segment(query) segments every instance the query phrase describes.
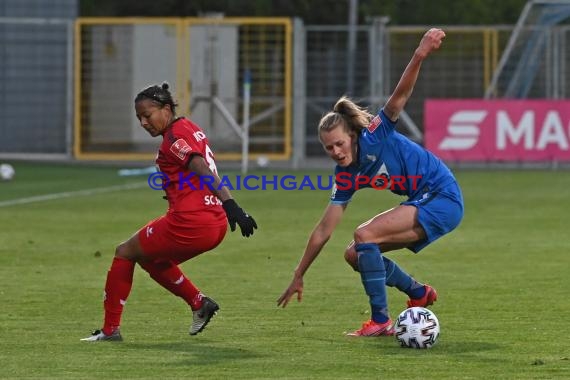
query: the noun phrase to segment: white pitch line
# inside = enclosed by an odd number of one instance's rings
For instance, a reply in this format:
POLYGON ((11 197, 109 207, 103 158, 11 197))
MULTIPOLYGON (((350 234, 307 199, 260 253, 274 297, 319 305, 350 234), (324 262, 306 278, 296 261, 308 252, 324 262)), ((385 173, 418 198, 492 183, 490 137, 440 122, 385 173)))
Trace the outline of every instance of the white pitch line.
POLYGON ((55 200, 81 196, 88 196, 111 192, 124 190, 139 189, 149 185, 145 182, 143 183, 138 183, 105 187, 81 190, 48 194, 4 201, 0 202, 0 207, 6 207, 31 203, 55 200))

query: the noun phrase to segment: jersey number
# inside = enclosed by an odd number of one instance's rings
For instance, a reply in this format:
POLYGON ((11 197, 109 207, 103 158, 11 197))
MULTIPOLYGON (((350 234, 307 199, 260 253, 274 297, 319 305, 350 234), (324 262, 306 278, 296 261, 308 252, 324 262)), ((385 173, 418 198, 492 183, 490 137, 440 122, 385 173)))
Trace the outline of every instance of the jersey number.
POLYGON ((214 156, 212 151, 208 145, 207 144, 205 150, 206 156, 205 154, 205 159, 208 164, 209 168, 214 174, 218 175, 217 169, 216 166, 214 159, 214 156))

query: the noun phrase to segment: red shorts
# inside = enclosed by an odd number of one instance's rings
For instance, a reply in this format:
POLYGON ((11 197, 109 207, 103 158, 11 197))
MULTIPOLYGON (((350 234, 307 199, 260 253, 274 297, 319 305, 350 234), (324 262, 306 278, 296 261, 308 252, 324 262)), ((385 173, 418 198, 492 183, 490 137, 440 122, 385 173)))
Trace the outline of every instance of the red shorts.
POLYGON ((213 225, 205 225, 194 223, 185 223, 168 214, 151 221, 138 231, 139 240, 142 250, 147 257, 158 259, 166 259, 181 263, 190 259, 204 252, 211 250, 221 243, 227 231, 227 221, 220 221, 213 225))

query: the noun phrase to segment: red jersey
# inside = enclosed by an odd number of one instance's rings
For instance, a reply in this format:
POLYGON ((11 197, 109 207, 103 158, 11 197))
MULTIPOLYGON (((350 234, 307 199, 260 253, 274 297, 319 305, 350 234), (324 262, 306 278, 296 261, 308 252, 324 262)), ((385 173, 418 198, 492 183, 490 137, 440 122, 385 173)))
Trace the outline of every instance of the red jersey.
POLYGON ((169 182, 165 188, 166 195, 169 203, 168 214, 175 214, 176 218, 199 223, 203 225, 214 225, 228 222, 220 201, 209 189, 207 184, 211 182, 212 178, 201 178, 195 173, 191 172, 187 165, 192 155, 198 155, 204 158, 213 173, 217 173, 213 152, 208 145, 208 141, 204 133, 198 125, 185 118, 178 118, 163 132, 163 140, 160 146, 156 160, 158 170, 168 176, 169 182))

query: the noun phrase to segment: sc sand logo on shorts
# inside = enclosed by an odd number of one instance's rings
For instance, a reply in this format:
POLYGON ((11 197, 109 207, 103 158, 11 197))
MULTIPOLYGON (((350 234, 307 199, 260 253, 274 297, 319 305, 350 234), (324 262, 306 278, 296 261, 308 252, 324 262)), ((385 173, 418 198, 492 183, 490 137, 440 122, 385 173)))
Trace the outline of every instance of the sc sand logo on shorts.
POLYGON ((192 151, 192 149, 184 139, 178 139, 171 145, 170 150, 173 153, 179 158, 183 161, 188 152, 192 151))

